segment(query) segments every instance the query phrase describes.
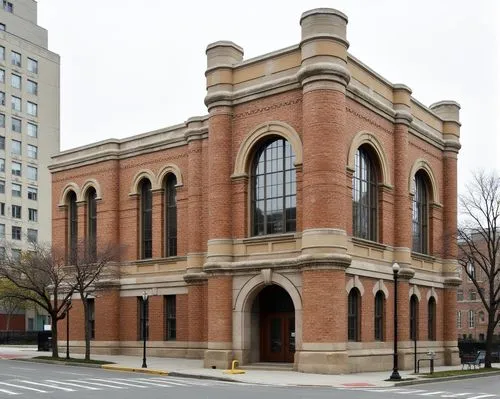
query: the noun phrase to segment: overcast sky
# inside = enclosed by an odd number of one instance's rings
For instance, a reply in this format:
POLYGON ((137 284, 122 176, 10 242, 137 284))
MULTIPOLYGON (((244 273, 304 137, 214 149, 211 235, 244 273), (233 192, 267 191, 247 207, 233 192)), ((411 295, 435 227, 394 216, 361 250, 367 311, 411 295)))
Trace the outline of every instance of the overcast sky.
POLYGON ((302 12, 317 7, 337 8, 349 17, 347 36, 350 43, 349 52, 393 83, 404 83, 412 88, 414 97, 426 105, 445 99, 457 100, 461 105, 461 141, 463 147, 459 156, 459 185, 465 183, 472 169, 495 167, 500 170, 500 98, 500 7, 497 0, 455 1, 370 0, 276 1, 233 1, 104 0, 92 3, 72 0, 38 0, 39 24, 49 31, 49 48, 61 56, 61 150, 109 138, 121 138, 183 122, 189 117, 207 114, 203 101, 205 94, 206 45, 216 40, 231 40, 243 47, 246 59, 298 43, 300 39, 299 19, 302 12))

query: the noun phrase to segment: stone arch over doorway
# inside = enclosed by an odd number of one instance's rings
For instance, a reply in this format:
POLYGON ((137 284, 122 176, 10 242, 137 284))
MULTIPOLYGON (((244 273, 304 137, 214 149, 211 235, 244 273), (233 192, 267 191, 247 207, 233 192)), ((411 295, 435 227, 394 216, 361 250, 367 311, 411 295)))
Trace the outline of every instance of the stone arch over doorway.
POLYGON ((278 273, 265 273, 263 272, 250 278, 244 283, 236 296, 233 311, 233 346, 235 355, 243 364, 248 363, 252 363, 261 361, 261 345, 260 338, 261 330, 260 313, 256 308, 259 296, 266 287, 276 286, 282 289, 289 297, 293 305, 295 322, 294 330, 295 328, 295 354, 301 349, 302 341, 302 299, 299 291, 296 285, 287 277, 278 273))

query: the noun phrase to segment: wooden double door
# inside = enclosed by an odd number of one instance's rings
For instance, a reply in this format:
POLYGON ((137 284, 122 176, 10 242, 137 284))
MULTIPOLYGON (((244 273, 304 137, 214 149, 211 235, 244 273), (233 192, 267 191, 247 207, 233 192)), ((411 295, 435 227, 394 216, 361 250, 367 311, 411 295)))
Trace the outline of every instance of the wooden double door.
POLYGON ((295 344, 295 317, 294 312, 275 312, 261 314, 261 334, 260 339, 261 343, 260 348, 260 357, 262 362, 294 362, 295 344))

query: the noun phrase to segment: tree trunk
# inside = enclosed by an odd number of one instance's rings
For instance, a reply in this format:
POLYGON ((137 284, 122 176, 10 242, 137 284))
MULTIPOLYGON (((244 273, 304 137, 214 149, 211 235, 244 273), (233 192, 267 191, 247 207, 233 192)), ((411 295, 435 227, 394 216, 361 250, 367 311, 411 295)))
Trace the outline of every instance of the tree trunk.
POLYGON ((486 338, 486 349, 485 364, 485 368, 490 368, 492 367, 491 362, 491 355, 493 343, 493 336, 495 324, 494 320, 495 314, 491 315, 490 313, 488 316, 488 324, 486 338))
POLYGON ((81 298, 83 302, 84 312, 84 320, 85 342, 85 360, 90 360, 90 335, 88 319, 88 303, 86 298, 82 295, 81 298))
POLYGON ((52 322, 51 330, 52 336, 52 357, 57 358, 59 357, 58 352, 58 326, 57 313, 53 314, 51 314, 52 322))
POLYGON ((6 323, 6 331, 9 331, 10 329, 10 324, 11 314, 9 313, 7 314, 6 323))

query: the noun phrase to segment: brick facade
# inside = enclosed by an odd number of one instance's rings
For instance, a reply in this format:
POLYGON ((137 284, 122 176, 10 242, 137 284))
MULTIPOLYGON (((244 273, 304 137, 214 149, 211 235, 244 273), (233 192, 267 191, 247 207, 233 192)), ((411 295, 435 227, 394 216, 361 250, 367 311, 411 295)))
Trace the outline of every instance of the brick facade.
MULTIPOLYGON (((98 246, 109 242, 121 245, 121 277, 107 290, 96 293, 94 352, 140 354, 138 299, 145 290, 149 295, 149 354, 203 358, 207 367, 227 367, 234 357, 245 363, 263 361, 289 361, 296 370, 327 373, 390 369, 392 362, 394 284, 392 266, 396 261, 400 265, 398 295, 400 368, 414 366, 409 330, 410 295, 418 296, 418 352, 436 351, 438 364, 457 364, 455 311, 451 299, 457 294, 456 255, 448 239, 456 229, 456 159, 459 147, 459 104, 447 100, 427 108, 413 98, 409 87, 389 82, 347 53, 346 16, 336 10, 320 9, 303 13, 301 44, 250 60, 243 60, 243 49, 231 42, 217 42, 207 46, 207 116, 190 118, 187 123, 121 140, 109 140, 60 153, 51 168, 53 180, 53 242, 62 248, 68 245, 67 195, 71 190, 77 194, 81 239, 86 235, 86 189, 92 185, 97 191, 98 246), (287 181, 287 202, 268 200, 257 206, 258 195, 273 196, 266 191, 256 192, 258 151, 278 139, 290 147, 294 158, 291 171, 276 176, 287 181), (355 236, 367 217, 353 222, 353 193, 360 148, 368 154, 375 178, 371 213, 374 227, 370 237, 355 236), (426 254, 412 252, 412 209, 414 198, 414 176, 424 175, 427 193, 421 222, 426 224, 426 254), (176 176, 177 254, 166 258, 166 216, 164 182, 170 173, 176 176), (141 183, 147 179, 152 183, 152 258, 141 259, 145 233, 141 211, 141 183), (166 296, 175 295, 176 340, 167 339, 166 296), (375 294, 383 292, 382 339, 375 340, 375 294), (428 303, 432 297, 436 303, 434 338, 428 339, 428 303), (263 226, 274 234, 254 234, 258 218, 267 218, 263 226), (274 293, 273 301, 265 301, 264 292, 274 293), (349 302, 350 290, 356 290, 357 296, 349 302), (348 328, 358 338, 348 340, 348 328), (281 287, 272 292, 265 287, 281 287)), ((74 351, 83 349, 82 308, 75 297, 70 338, 74 351)), ((269 170, 282 167, 272 161, 275 152, 269 151, 269 170)))

